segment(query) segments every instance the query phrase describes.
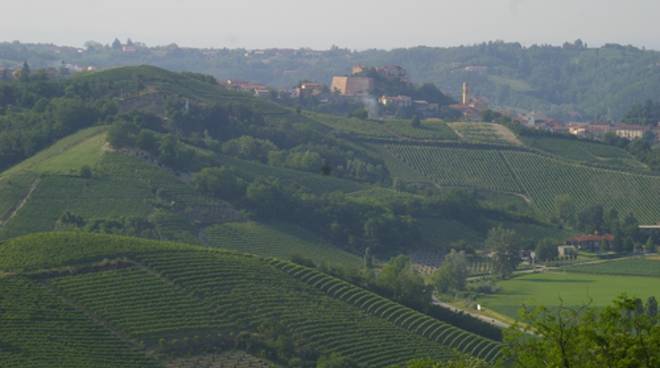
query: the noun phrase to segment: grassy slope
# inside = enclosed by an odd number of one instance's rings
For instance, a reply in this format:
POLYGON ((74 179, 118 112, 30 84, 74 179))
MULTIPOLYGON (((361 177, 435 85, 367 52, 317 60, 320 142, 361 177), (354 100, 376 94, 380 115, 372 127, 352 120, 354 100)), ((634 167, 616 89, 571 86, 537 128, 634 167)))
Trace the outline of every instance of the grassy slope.
POLYGON ((601 275, 578 273, 548 273, 544 273, 521 276, 500 283, 502 290, 496 294, 480 298, 479 302, 487 308, 514 318, 522 305, 533 306, 543 305, 549 307, 558 306, 562 300, 566 306, 580 305, 591 302, 596 307, 608 305, 614 299, 622 293, 635 297, 645 299, 650 296, 660 296, 660 283, 657 278, 649 277, 627 276, 601 275))
MULTIPOLYGON (((80 323, 98 323, 97 334, 107 334, 111 331, 126 344, 153 352, 152 357, 160 359, 158 340, 198 336, 203 339, 213 334, 250 329, 275 318, 307 346, 326 352, 339 352, 356 360, 365 366, 378 367, 418 357, 448 358, 456 354, 449 346, 486 357, 493 358, 496 345, 429 318, 314 270, 283 262, 270 261, 254 257, 181 244, 156 242, 130 238, 79 233, 45 233, 11 240, 0 245, 0 270, 18 273, 0 278, 0 285, 12 284, 30 278, 30 283, 52 297, 59 296, 94 318, 80 323), (29 274, 28 270, 56 269, 66 265, 73 266, 91 265, 93 261, 102 259, 123 259, 124 268, 92 268, 90 272, 29 274)), ((18 361, 28 359, 20 331, 36 329, 40 324, 39 314, 27 314, 20 325, 11 325, 11 315, 4 313, 0 317, 0 325, 9 327, 3 331, 4 343, 16 346, 11 359, 18 361)), ((58 346, 55 342, 45 341, 30 351, 35 367, 50 366, 46 354, 58 346)), ((96 354, 66 334, 57 341, 69 345, 68 356, 87 358, 96 354)), ((66 316, 52 316, 56 325, 65 327, 71 323, 66 316)), ((41 324, 41 333, 45 336, 58 333, 56 328, 41 324)), ((93 336, 85 342, 94 347, 101 341, 93 336)), ((3 299, 3 303, 14 303, 14 308, 20 308, 20 302, 3 299)), ((121 356, 135 350, 125 349, 115 353, 121 356)), ((106 366, 124 366, 119 359, 116 364, 108 362, 106 366)))

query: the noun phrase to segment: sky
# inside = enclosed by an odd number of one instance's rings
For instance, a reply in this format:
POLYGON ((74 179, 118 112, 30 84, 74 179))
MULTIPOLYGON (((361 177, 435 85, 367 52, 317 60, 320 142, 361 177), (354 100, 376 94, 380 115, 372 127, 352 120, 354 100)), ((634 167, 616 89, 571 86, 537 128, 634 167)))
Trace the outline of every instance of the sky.
POLYGON ((122 40, 129 38, 151 45, 166 45, 174 42, 181 46, 227 48, 289 48, 310 47, 316 49, 327 49, 333 45, 358 50, 373 48, 387 49, 418 46, 455 46, 493 40, 520 42, 524 44, 560 44, 580 38, 590 45, 597 46, 607 43, 627 44, 660 50, 660 0, 368 0, 59 0, 55 1, 22 0, 7 2, 1 6, 0 41, 38 42, 81 47, 89 39, 109 44, 116 37, 122 40))

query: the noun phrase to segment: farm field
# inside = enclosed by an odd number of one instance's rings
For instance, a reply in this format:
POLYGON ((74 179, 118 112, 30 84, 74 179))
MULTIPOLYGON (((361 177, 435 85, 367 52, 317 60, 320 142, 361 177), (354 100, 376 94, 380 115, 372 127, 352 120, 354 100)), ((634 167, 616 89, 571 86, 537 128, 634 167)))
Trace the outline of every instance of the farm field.
POLYGON ((278 224, 272 225, 259 224, 252 222, 228 223, 213 226, 205 230, 205 235, 208 245, 216 247, 254 254, 266 257, 278 257, 286 259, 292 256, 301 256, 312 260, 319 265, 324 262, 336 266, 345 266, 359 268, 362 262, 361 258, 329 244, 324 243, 312 234, 289 225, 278 224))
POLYGON ((660 259, 649 258, 628 258, 620 260, 616 260, 565 267, 564 270, 571 272, 587 273, 592 274, 619 275, 642 276, 660 277, 660 259))
MULTIPOLYGON (((16 272, 0 279, 0 286, 23 282, 58 300, 66 300, 73 309, 84 311, 80 323, 97 323, 95 335, 82 335, 80 342, 63 335, 57 340, 66 345, 68 355, 75 357, 96 353, 84 349, 89 344, 102 348, 105 354, 135 354, 135 363, 121 366, 150 366, 139 352, 153 351, 152 357, 159 358, 159 352, 171 343, 185 344, 188 358, 197 343, 212 339, 219 333, 250 331, 269 324, 275 318, 308 348, 324 352, 339 352, 364 366, 383 367, 416 358, 429 357, 440 360, 455 357, 459 351, 492 361, 498 354, 500 347, 497 343, 439 321, 316 270, 288 262, 175 243, 166 243, 123 237, 77 233, 45 233, 9 240, 0 249, 0 270, 16 272), (112 332, 131 348, 116 352, 99 343, 112 332), (32 274, 28 270, 42 270, 32 274)), ((23 300, 17 303, 11 298, 3 298, 0 320, 4 335, 15 337, 11 342, 16 346, 9 357, 0 351, 0 363, 4 368, 7 357, 18 363, 32 357, 35 367, 47 366, 47 354, 59 345, 44 340, 28 349, 20 338, 22 329, 28 324, 38 327, 40 313, 26 312, 21 323, 14 323, 18 311, 5 312, 10 303, 30 305, 23 300)), ((68 324, 69 316, 54 315, 55 325, 68 324)), ((56 311, 47 303, 38 307, 56 311)))
POLYGON ((541 305, 551 307, 559 305, 561 298, 566 306, 578 306, 589 302, 596 307, 608 305, 618 296, 625 293, 629 296, 638 297, 644 300, 651 296, 660 296, 660 279, 649 277, 609 275, 602 275, 566 272, 545 272, 547 273, 532 274, 516 277, 512 279, 500 282, 501 289, 498 293, 477 299, 486 309, 490 309, 512 318, 518 318, 518 312, 522 305, 533 306, 541 305))

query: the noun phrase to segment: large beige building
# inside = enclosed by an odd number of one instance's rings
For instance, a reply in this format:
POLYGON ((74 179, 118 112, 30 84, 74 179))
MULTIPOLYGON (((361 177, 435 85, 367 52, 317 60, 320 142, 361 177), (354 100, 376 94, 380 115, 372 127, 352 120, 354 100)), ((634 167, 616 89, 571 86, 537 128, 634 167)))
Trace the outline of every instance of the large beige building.
POLYGON ((373 89, 374 82, 372 78, 365 77, 341 76, 336 76, 332 78, 331 91, 333 92, 337 92, 342 95, 350 96, 368 95, 373 89))

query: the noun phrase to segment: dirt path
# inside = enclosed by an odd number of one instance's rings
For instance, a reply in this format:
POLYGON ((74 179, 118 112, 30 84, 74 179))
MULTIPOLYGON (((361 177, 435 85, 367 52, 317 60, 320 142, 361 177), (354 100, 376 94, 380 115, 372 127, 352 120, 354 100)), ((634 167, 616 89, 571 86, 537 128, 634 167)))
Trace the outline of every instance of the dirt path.
POLYGON ((22 209, 28 201, 33 193, 37 188, 41 180, 40 178, 36 178, 33 182, 28 192, 25 197, 21 200, 9 214, 5 219, 0 219, 0 226, 3 226, 11 220, 18 212, 18 211, 22 209))

